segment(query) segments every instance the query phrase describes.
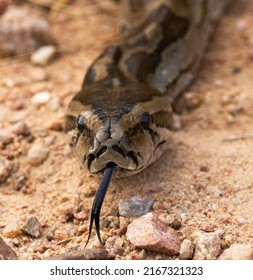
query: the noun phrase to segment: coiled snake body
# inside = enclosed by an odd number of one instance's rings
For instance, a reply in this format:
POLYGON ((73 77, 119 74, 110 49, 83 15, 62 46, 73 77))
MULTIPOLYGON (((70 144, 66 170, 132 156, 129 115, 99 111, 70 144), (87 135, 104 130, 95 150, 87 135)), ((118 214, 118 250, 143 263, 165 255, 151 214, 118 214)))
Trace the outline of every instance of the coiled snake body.
POLYGON ((69 105, 66 120, 66 128, 82 165, 92 173, 104 173, 103 179, 95 197, 91 214, 89 239, 94 219, 99 240, 102 244, 99 232, 99 219, 100 211, 113 170, 115 176, 128 176, 139 172, 158 159, 166 148, 172 125, 173 110, 172 105, 175 100, 191 82, 195 76, 205 49, 216 22, 222 13, 226 5, 231 0, 122 0, 121 32, 119 42, 113 46, 109 46, 94 62, 87 71, 81 90, 74 97, 69 105))

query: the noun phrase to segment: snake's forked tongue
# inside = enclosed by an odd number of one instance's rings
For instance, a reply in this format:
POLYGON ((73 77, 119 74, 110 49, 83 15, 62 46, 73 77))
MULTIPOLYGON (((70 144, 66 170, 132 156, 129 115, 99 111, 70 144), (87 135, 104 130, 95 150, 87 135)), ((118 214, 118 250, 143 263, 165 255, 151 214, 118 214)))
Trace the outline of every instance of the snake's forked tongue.
POLYGON ((116 165, 115 163, 111 162, 110 162, 106 165, 105 169, 101 182, 95 196, 92 207, 90 219, 89 233, 88 236, 85 246, 86 247, 89 241, 91 235, 93 223, 94 219, 95 221, 95 226, 98 239, 101 245, 104 246, 104 245, 101 239, 100 232, 99 221, 100 223, 100 212, 105 196, 107 190, 111 179, 112 174, 116 165))

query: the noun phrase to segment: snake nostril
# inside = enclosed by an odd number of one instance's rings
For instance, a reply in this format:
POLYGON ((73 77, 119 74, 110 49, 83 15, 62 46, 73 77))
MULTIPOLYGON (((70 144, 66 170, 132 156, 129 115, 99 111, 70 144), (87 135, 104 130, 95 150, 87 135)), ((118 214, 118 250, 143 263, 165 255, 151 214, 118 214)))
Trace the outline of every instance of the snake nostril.
POLYGON ((124 151, 124 150, 117 146, 113 146, 113 148, 112 146, 113 150, 117 152, 123 156, 126 157, 126 155, 124 151))

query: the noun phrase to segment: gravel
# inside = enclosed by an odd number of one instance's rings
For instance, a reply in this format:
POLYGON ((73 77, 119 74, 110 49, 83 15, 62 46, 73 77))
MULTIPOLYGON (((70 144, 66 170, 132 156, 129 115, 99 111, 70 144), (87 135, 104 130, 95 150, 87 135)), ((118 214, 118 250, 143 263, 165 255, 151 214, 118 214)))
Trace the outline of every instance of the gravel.
POLYGON ((14 260, 18 259, 17 255, 13 249, 7 244, 6 244, 4 240, 0 237, 0 260, 14 260))
POLYGON ((189 260, 193 258, 194 250, 194 246, 190 240, 186 239, 184 239, 181 245, 180 251, 180 255, 179 256, 181 260, 189 260))
POLYGON ((13 110, 21 110, 25 108, 26 106, 24 99, 20 98, 17 98, 17 99, 13 101, 10 105, 10 108, 13 110))
POLYGON ((64 122, 60 119, 53 119, 49 121, 47 125, 47 129, 55 131, 63 131, 64 129, 64 122))
POLYGON ((222 233, 218 230, 217 231, 210 233, 203 232, 199 231, 193 233, 195 248, 194 259, 197 260, 210 260, 217 259, 217 258, 221 252, 221 237, 222 233))
POLYGON ((0 184, 4 182, 8 179, 12 172, 13 168, 13 163, 9 160, 5 159, 0 156, 0 184))
POLYGON ((122 238, 118 236, 111 236, 113 237, 109 237, 106 241, 106 245, 105 243, 106 248, 110 248, 110 252, 117 255, 123 255, 125 248, 123 248, 123 245, 124 243, 122 238))
POLYGON ((180 228, 182 224, 182 220, 178 215, 174 214, 165 214, 164 216, 163 214, 163 218, 162 220, 166 225, 171 227, 176 230, 180 229, 180 228))
POLYGON ((124 201, 122 200, 119 201, 119 214, 120 216, 129 217, 138 217, 143 215, 149 212, 151 208, 153 203, 154 203, 154 199, 143 199, 138 197, 134 197, 129 200, 124 201))
POLYGON ((181 243, 177 232, 173 229, 164 225, 157 217, 154 213, 149 213, 136 219, 128 226, 126 235, 128 240, 137 248, 150 250, 171 255, 179 254, 180 247, 181 243))
POLYGON ((31 131, 30 128, 25 122, 21 121, 17 123, 16 123, 13 128, 13 132, 17 135, 27 136, 30 135, 31 131))
POLYGON ((36 143, 29 149, 27 157, 29 161, 32 165, 37 166, 41 164, 45 161, 48 156, 49 152, 49 148, 40 143, 36 143))
POLYGON ((35 94, 32 98, 32 103, 39 106, 42 105, 47 104, 51 97, 51 94, 47 91, 41 91, 43 92, 39 92, 35 94))
POLYGON ((7 238, 13 238, 11 239, 15 238, 21 234, 21 227, 19 222, 15 221, 12 222, 5 227, 3 231, 3 236, 7 238))
POLYGON ((29 218, 26 223, 22 228, 22 231, 27 234, 31 236, 36 238, 40 236, 42 231, 42 228, 38 220, 35 216, 33 216, 29 218))
POLYGON ((11 128, 4 128, 6 129, 1 129, 0 132, 0 146, 2 145, 6 145, 12 143, 15 136, 15 134, 9 129, 11 128))
POLYGON ((252 245, 248 244, 234 244, 229 247, 230 248, 225 249, 219 257, 218 259, 221 260, 253 260, 253 249, 252 245))
POLYGON ((23 55, 27 56, 40 46, 51 45, 55 45, 56 41, 50 32, 50 28, 46 20, 20 7, 10 6, 3 14, 0 18, 0 57, 5 57, 17 55, 23 55))
POLYGON ((46 65, 55 57, 56 51, 57 50, 55 46, 51 45, 47 46, 45 46, 41 47, 37 50, 31 55, 31 59, 32 63, 36 65, 40 65, 42 66, 46 65))
POLYGON ((113 255, 112 257, 105 249, 86 249, 82 250, 77 250, 62 254, 54 256, 55 257, 50 258, 50 260, 104 260, 113 259, 113 255))

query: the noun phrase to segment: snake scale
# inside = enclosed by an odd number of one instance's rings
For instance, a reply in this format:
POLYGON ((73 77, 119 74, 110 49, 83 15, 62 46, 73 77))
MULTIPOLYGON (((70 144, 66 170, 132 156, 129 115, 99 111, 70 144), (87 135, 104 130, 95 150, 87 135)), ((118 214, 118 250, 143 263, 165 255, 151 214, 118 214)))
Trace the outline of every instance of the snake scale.
POLYGON ((194 79, 209 38, 219 17, 230 0, 121 0, 120 38, 116 44, 107 47, 104 51, 94 62, 87 71, 80 91, 74 96, 69 105, 66 117, 66 129, 82 166, 86 168, 93 174, 103 174, 102 180, 94 199, 91 212, 89 234, 86 245, 90 237, 94 220, 99 243, 103 244, 100 236, 99 223, 100 212, 107 189, 112 175, 119 177, 136 174, 158 159, 166 148, 171 131, 173 116, 173 103, 194 79))

